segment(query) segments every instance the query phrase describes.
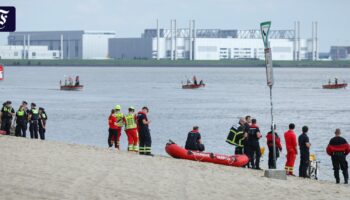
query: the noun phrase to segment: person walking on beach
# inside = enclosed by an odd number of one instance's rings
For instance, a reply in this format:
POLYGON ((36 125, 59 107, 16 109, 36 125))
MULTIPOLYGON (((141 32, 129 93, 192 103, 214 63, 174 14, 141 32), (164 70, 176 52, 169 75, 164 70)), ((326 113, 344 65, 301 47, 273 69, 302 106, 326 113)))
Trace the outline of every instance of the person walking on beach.
POLYGON ((15 136, 20 137, 26 137, 27 121, 27 113, 23 104, 19 107, 19 108, 17 112, 16 113, 15 122, 16 120, 15 136))
POLYGON ((239 122, 237 125, 233 125, 230 130, 230 131, 226 140, 226 142, 232 145, 236 146, 235 151, 235 153, 236 155, 243 154, 244 143, 244 137, 245 121, 246 123, 245 118, 240 118, 239 122))
POLYGON ((123 122, 124 116, 124 115, 121 111, 121 107, 120 105, 116 105, 115 108, 115 115, 117 122, 118 129, 117 127, 118 132, 116 140, 115 141, 113 137, 112 140, 117 142, 116 145, 116 146, 119 150, 120 143, 120 139, 122 130, 122 128, 124 125, 124 120, 123 122))
POLYGON ((39 129, 39 135, 41 140, 45 140, 46 126, 47 119, 48 119, 45 109, 41 107, 39 107, 39 117, 38 121, 39 129))
POLYGON ((248 152, 247 153, 247 154, 249 158, 249 163, 248 168, 256 169, 260 169, 259 163, 260 163, 261 152, 260 149, 259 140, 261 137, 262 136, 259 128, 257 124, 257 120, 256 119, 252 119, 252 123, 249 129, 248 134, 247 142, 246 143, 248 152))
POLYGON ((189 132, 187 138, 185 146, 185 149, 189 150, 198 151, 203 151, 205 150, 205 146, 202 144, 201 139, 201 134, 199 132, 199 128, 198 126, 194 126, 192 131, 189 132))
POLYGON ((118 149, 117 142, 118 128, 117 120, 115 114, 116 112, 114 108, 113 110, 112 108, 111 113, 108 119, 109 129, 108 142, 108 146, 111 148, 113 145, 114 144, 116 149, 117 147, 118 149), (113 139, 114 141, 112 144, 113 139))
POLYGON ((38 125, 39 115, 39 111, 36 107, 36 105, 35 103, 31 103, 31 108, 28 112, 28 116, 30 125, 29 129, 30 133, 30 137, 36 139, 38 138, 38 125))
POLYGON ((152 152, 151 154, 151 149, 152 141, 150 132, 149 128, 149 124, 152 122, 148 119, 147 115, 149 111, 148 107, 143 107, 141 111, 139 112, 138 113, 137 119, 138 123, 139 141, 139 153, 142 155, 148 155, 153 156, 152 152))
POLYGON ((286 143, 287 159, 285 166, 286 174, 294 176, 293 172, 294 168, 294 165, 297 153, 297 142, 296 135, 294 131, 295 127, 295 124, 291 123, 290 125, 289 123, 289 129, 288 131, 284 133, 285 143, 286 143))
POLYGON ((271 131, 267 133, 266 137, 267 143, 267 144, 269 151, 268 165, 269 169, 276 169, 276 166, 274 161, 273 152, 273 141, 272 128, 274 129, 275 139, 275 145, 276 159, 276 163, 279 156, 279 152, 282 151, 282 147, 279 136, 278 135, 276 131, 276 125, 272 126, 274 127, 271 126, 271 131))
POLYGON ((303 126, 302 129, 302 134, 298 137, 298 141, 300 150, 300 160, 299 173, 299 177, 308 178, 309 178, 307 171, 309 166, 310 160, 310 155, 309 150, 311 146, 308 135, 307 136, 308 131, 308 127, 307 126, 303 126))
POLYGON ((139 151, 138 143, 138 139, 137 122, 137 117, 135 113, 135 109, 133 107, 129 107, 128 112, 129 110, 128 114, 124 117, 125 130, 128 140, 128 151, 132 151, 137 152, 139 151))
POLYGON ((339 170, 341 169, 343 173, 344 179, 344 184, 348 184, 349 175, 348 172, 348 164, 346 160, 346 156, 350 153, 350 146, 346 140, 342 137, 340 136, 341 134, 341 130, 337 128, 335 131, 335 137, 332 138, 329 143, 326 150, 327 154, 331 156, 334 173, 334 176, 336 180, 337 185, 338 184, 340 183, 339 170))
POLYGON ((0 130, 2 130, 6 132, 6 135, 10 135, 10 128, 11 130, 13 116, 15 115, 15 111, 12 107, 12 102, 10 101, 6 101, 3 105, 3 106, 0 113, 0 121, 1 125, 0 130))

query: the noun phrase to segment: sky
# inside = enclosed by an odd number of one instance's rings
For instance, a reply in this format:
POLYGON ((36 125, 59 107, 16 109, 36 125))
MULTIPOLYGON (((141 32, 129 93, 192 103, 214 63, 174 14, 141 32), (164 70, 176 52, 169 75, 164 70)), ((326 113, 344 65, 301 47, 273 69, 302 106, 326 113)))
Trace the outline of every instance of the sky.
MULTIPOLYGON (((237 29, 241 30, 254 29, 259 29, 260 22, 268 20, 272 21, 272 29, 294 29, 294 21, 301 21, 301 38, 311 38, 311 25, 313 21, 318 21, 318 35, 320 52, 328 52, 331 45, 350 45, 350 23, 349 17, 350 0, 171 0, 56 0, 1 0, 0 6, 16 6, 16 31, 74 30, 94 30, 115 31, 118 37, 139 37, 145 28, 155 28, 157 18, 161 27, 169 28, 171 19, 176 19, 178 27, 188 28, 189 20, 196 20, 196 28, 202 28, 237 29)), ((0 33, 0 45, 7 44, 7 33, 0 33)))

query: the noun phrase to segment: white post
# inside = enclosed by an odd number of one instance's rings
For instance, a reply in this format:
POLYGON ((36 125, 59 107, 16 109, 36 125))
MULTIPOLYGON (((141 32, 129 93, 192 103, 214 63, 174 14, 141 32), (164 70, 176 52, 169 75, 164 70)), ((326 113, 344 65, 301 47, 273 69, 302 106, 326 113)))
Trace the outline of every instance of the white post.
POLYGON ((159 23, 157 18, 157 60, 161 59, 160 58, 160 54, 159 56, 160 52, 159 47, 160 46, 159 41, 160 34, 159 33, 159 23))
POLYGON ((174 47, 174 60, 177 60, 177 29, 176 20, 174 20, 174 44, 175 42, 174 47))
POLYGON ((63 53, 63 34, 61 34, 60 43, 60 57, 63 61, 64 56, 63 53))
POLYGON ((27 37, 27 57, 29 60, 30 56, 30 34, 28 34, 27 37))
POLYGON ((22 59, 25 59, 26 55, 26 47, 25 49, 26 43, 26 36, 24 33, 23 38, 23 46, 22 59))
POLYGON ((191 34, 192 30, 192 29, 191 25, 192 27, 191 21, 190 19, 189 24, 189 38, 188 36, 189 42, 189 60, 192 60, 192 32, 191 34))
POLYGON ((173 20, 171 20, 170 27, 171 25, 170 30, 170 60, 173 60, 173 20))
POLYGON ((196 60, 196 31, 195 24, 195 20, 191 20, 193 21, 193 46, 192 44, 193 48, 193 60, 196 60))

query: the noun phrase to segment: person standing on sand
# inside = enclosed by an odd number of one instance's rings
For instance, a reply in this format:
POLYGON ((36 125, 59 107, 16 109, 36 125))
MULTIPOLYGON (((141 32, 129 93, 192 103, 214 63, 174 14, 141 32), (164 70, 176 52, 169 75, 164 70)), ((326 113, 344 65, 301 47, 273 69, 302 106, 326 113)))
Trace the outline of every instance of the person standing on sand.
POLYGON ((148 121, 147 115, 149 111, 148 107, 143 107, 141 111, 139 112, 138 113, 137 119, 138 123, 139 141, 139 153, 142 155, 146 155, 153 156, 152 152, 151 154, 151 149, 152 141, 150 132, 149 128, 149 124, 152 122, 149 120, 148 121))
POLYGON ((341 134, 341 130, 337 128, 335 131, 335 137, 332 138, 329 143, 326 150, 328 155, 330 155, 332 160, 333 168, 334 172, 334 176, 336 180, 336 183, 339 184, 340 180, 339 173, 339 169, 341 169, 343 173, 344 179, 344 184, 348 184, 349 175, 348 172, 348 164, 346 160, 346 156, 350 153, 350 146, 346 140, 342 137, 340 136, 341 134))
POLYGON ((130 112, 124 117, 125 130, 128 140, 128 151, 132 151, 137 152, 139 151, 138 142, 137 122, 137 117, 135 113, 134 114, 135 110, 133 107, 129 107, 128 111, 130 112))
POLYGON ((309 137, 307 136, 308 128, 307 126, 303 126, 302 129, 302 134, 298 137, 298 141, 300 150, 300 160, 299 173, 299 177, 308 178, 310 177, 307 175, 307 171, 309 166, 310 160, 310 155, 309 150, 311 146, 311 145, 309 142, 309 137))
POLYGON ((261 137, 262 136, 259 128, 257 125, 257 123, 256 119, 252 119, 252 124, 251 124, 249 129, 247 141, 245 145, 247 145, 246 149, 249 151, 245 154, 247 154, 249 158, 249 163, 248 168, 256 169, 260 170, 261 169, 259 165, 260 161, 261 153, 259 142, 259 140, 261 137))
MULTIPOLYGON (((266 137, 267 143, 267 145, 269 149, 269 154, 268 165, 269 169, 276 169, 276 166, 274 162, 273 152, 273 148, 272 127, 271 125, 271 131, 267 133, 266 137)), ((282 151, 282 146, 280 142, 280 139, 276 131, 276 125, 274 125, 274 129, 275 139, 276 163, 279 156, 279 152, 282 151)))
POLYGON ((120 140, 122 129, 122 128, 124 125, 124 120, 123 122, 124 116, 124 115, 121 111, 121 107, 120 105, 116 105, 115 108, 115 115, 117 122, 118 129, 117 127, 118 132, 116 140, 114 140, 113 136, 112 139, 113 140, 117 142, 116 144, 116 148, 120 149, 119 148, 120 144, 120 140))
POLYGON ((15 115, 15 111, 12 107, 12 102, 10 101, 6 101, 3 105, 3 106, 0 113, 0 120, 1 126, 0 130, 2 130, 6 132, 6 135, 10 135, 10 128, 11 130, 13 116, 15 115))
POLYGON ((27 119, 27 114, 23 105, 21 105, 16 113, 16 115, 15 119, 16 123, 15 136, 20 137, 26 137, 27 119))
POLYGON ((296 135, 294 131, 295 127, 295 124, 291 123, 290 125, 289 123, 289 129, 288 131, 284 133, 284 136, 286 144, 287 158, 285 166, 286 174, 294 176, 293 172, 294 168, 295 158, 296 160, 296 155, 298 154, 297 149, 297 142, 296 135))
POLYGON ((28 112, 28 116, 30 125, 29 129, 30 131, 30 135, 32 139, 37 139, 38 137, 38 123, 39 115, 39 111, 36 107, 36 105, 35 103, 31 103, 31 108, 28 112))
MULTIPOLYGON (((249 153, 249 151, 247 143, 248 139, 248 134, 252 120, 250 115, 248 115, 245 117, 244 130, 244 136, 243 143, 244 147, 243 151, 247 156, 249 153)), ((249 168, 249 165, 248 166, 249 168)))
POLYGON ((45 140, 46 124, 46 123, 48 119, 45 109, 41 107, 39 107, 39 119, 38 123, 39 127, 39 135, 41 140, 45 140))
POLYGON ((108 146, 111 148, 113 145, 112 140, 114 140, 114 142, 115 148, 119 148, 117 146, 117 139, 118 129, 117 120, 115 116, 116 111, 113 109, 112 108, 111 113, 108 119, 109 129, 108 142, 108 146))
POLYGON ((245 126, 244 124, 246 123, 245 118, 240 118, 239 122, 237 125, 233 125, 230 130, 230 131, 226 140, 226 142, 232 145, 236 146, 235 151, 235 153, 236 155, 243 154, 244 142, 244 132, 245 126))

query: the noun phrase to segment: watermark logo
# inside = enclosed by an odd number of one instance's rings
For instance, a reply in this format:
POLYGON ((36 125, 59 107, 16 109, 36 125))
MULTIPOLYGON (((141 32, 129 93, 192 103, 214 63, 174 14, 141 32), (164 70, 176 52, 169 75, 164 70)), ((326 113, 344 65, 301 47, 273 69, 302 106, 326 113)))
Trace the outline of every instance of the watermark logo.
POLYGON ((15 7, 4 7, 0 6, 0 32, 14 32, 16 29, 16 11, 15 7))

